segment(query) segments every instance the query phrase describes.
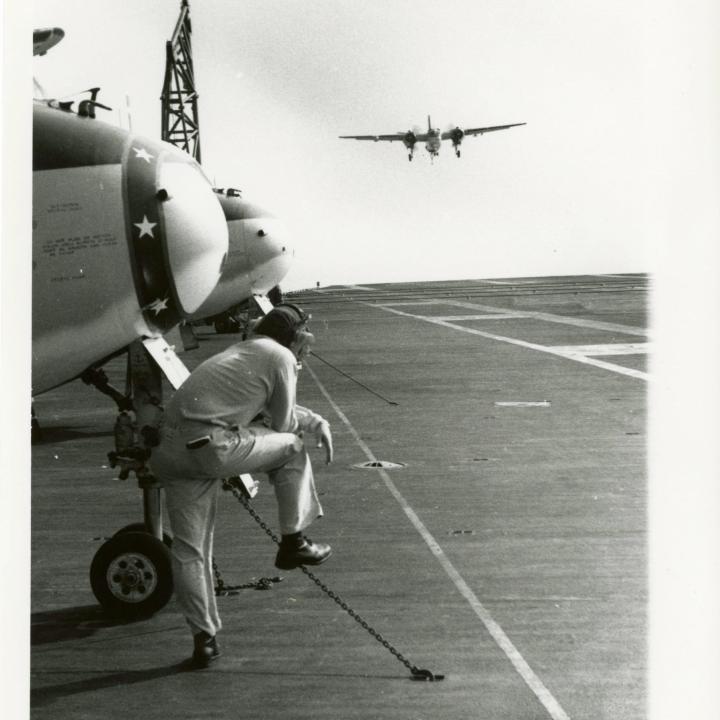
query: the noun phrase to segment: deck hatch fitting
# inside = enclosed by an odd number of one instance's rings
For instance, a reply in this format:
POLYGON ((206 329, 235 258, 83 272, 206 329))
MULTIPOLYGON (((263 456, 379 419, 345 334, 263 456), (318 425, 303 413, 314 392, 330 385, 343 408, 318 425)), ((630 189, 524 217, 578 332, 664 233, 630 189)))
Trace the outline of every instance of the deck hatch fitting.
POLYGON ((406 467, 406 463, 397 463, 386 461, 374 460, 356 464, 351 467, 354 469, 398 469, 406 467))

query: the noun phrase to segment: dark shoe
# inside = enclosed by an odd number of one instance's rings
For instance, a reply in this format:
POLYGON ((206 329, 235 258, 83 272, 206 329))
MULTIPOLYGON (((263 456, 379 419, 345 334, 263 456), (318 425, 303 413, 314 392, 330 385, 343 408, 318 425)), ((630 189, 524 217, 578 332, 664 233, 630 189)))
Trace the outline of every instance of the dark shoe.
POLYGON ((211 636, 202 630, 201 632, 193 636, 194 648, 193 654, 191 660, 193 667, 200 668, 206 668, 220 656, 220 650, 215 636, 211 636))
POLYGON ((324 562, 331 554, 332 550, 330 545, 321 543, 314 543, 307 538, 302 538, 298 544, 290 546, 286 546, 281 543, 275 562, 276 567, 283 570, 290 570, 303 565, 318 565, 324 562))

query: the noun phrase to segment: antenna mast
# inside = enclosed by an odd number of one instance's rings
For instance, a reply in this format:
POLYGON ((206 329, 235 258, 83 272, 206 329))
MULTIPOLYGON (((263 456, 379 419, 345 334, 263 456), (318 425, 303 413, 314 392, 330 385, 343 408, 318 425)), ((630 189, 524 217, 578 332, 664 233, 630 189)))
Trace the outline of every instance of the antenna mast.
POLYGON ((198 111, 198 94, 195 88, 191 41, 191 29, 189 0, 181 0, 180 14, 171 40, 166 42, 166 62, 165 75, 161 97, 162 115, 161 139, 181 148, 201 163, 199 118, 198 111))

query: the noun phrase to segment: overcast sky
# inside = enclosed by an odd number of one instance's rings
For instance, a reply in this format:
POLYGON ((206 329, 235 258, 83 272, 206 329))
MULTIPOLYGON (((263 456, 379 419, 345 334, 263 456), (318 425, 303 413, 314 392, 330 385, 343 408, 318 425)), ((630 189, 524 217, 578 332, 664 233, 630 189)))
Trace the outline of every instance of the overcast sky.
MULTIPOLYGON (((190 3, 196 84, 199 91, 203 166, 218 186, 234 186, 288 222, 296 242, 296 262, 287 280, 287 286, 399 280, 650 271, 654 262, 645 223, 649 178, 644 139, 646 54, 643 49, 644 18, 641 6, 623 0, 538 2, 527 0, 386 0, 360 3, 355 0, 216 0, 190 3), (465 140, 459 161, 445 142, 435 163, 420 145, 411 164, 401 143, 370 143, 339 139, 338 135, 388 133, 426 126, 428 113, 440 129, 526 122, 526 126, 465 140)), ((134 132, 159 137, 165 41, 171 36, 180 8, 180 0, 94 0, 35 0, 34 26, 63 28, 67 36, 50 54, 33 60, 33 71, 51 97, 65 97, 99 84, 101 101, 115 108, 101 117, 115 123, 124 122, 128 95, 134 132)))

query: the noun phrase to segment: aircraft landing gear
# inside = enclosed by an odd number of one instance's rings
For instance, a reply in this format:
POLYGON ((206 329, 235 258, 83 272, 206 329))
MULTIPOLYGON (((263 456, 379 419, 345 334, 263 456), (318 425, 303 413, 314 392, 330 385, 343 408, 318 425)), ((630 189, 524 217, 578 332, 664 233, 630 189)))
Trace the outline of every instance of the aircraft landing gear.
POLYGON ((411 161, 413 160, 413 155, 411 152, 408 156, 408 160, 411 161))
POLYGON ((461 154, 460 150, 458 147, 455 152, 456 152, 456 157, 459 158, 460 158, 461 154))
POLYGON ((128 348, 128 385, 125 394, 110 386, 103 372, 89 372, 82 378, 114 399, 120 411, 115 427, 115 450, 108 454, 111 467, 119 468, 119 478, 124 481, 134 472, 143 496, 143 522, 130 524, 120 530, 99 548, 90 566, 90 583, 96 599, 109 614, 127 619, 146 617, 162 609, 172 597, 173 587, 169 547, 172 541, 162 528, 163 503, 162 484, 152 474, 146 464, 152 449, 159 443, 159 427, 162 414, 162 372, 141 341, 136 341, 128 348))
POLYGON ((240 325, 234 317, 226 313, 214 320, 214 328, 217 334, 231 334, 238 333, 240 329, 240 325))
POLYGON ((163 608, 172 597, 173 587, 170 554, 166 544, 147 532, 121 531, 100 547, 92 562, 90 570, 90 581, 93 592, 98 601, 109 614, 127 619, 137 619, 149 616, 163 608))

